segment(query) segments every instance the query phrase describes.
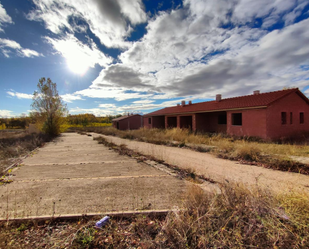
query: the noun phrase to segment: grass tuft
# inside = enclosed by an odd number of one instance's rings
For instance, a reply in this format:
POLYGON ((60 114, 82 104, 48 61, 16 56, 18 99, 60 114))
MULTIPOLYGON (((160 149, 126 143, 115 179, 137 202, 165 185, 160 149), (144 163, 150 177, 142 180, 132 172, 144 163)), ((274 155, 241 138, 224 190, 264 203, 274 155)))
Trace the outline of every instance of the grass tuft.
POLYGON ((197 134, 185 129, 144 129, 123 131, 110 127, 101 128, 99 127, 94 127, 92 128, 86 128, 82 131, 91 132, 95 132, 100 134, 116 136, 126 139, 135 140, 161 145, 165 145, 190 148, 200 152, 209 152, 221 158, 240 161, 245 163, 272 169, 292 172, 304 174, 309 174, 309 165, 304 163, 297 162, 287 156, 301 156, 305 158, 308 157, 309 146, 305 144, 279 144, 271 142, 266 142, 258 138, 246 137, 241 138, 231 137, 224 134, 197 134))
POLYGON ((172 211, 165 215, 158 216, 150 215, 133 215, 129 217, 111 217, 110 223, 101 229, 94 229, 95 220, 82 219, 78 221, 53 221, 40 224, 25 225, 13 223, 7 226, 6 222, 0 223, 0 248, 23 248, 25 244, 30 248, 167 248, 175 249, 196 248, 281 248, 285 249, 296 248, 309 248, 309 195, 304 193, 283 193, 279 195, 273 195, 267 191, 252 187, 249 189, 242 185, 236 184, 225 184, 220 186, 220 192, 205 192, 196 186, 192 186, 186 194, 182 208, 177 211, 172 211))
POLYGON ((12 132, 6 132, 2 131, 0 141, 0 173, 5 174, 4 169, 14 162, 14 158, 15 159, 21 156, 25 155, 36 148, 42 146, 53 138, 49 136, 44 134, 35 134, 37 133, 30 134, 23 132, 14 133, 12 132))

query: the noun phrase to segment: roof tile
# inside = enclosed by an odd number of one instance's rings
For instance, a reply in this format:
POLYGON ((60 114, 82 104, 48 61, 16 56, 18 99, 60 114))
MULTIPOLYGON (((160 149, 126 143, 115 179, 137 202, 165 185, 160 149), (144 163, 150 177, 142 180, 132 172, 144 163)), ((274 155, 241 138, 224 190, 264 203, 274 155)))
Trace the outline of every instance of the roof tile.
POLYGON ((296 88, 291 89, 277 91, 250 95, 229 98, 223 99, 220 101, 210 101, 193 104, 189 105, 168 107, 145 115, 146 116, 152 116, 173 114, 182 113, 216 111, 233 109, 242 108, 250 108, 255 107, 268 106, 275 101, 293 92, 299 92, 303 97, 304 95, 296 88))

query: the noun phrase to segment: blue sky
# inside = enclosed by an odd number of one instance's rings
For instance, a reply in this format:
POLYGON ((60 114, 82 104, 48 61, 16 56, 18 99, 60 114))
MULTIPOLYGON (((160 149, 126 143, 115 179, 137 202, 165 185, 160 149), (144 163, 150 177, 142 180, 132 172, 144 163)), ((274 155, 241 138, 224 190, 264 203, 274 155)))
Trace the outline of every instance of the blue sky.
POLYGON ((223 98, 249 94, 256 90, 263 92, 280 90, 286 87, 297 87, 309 97, 309 0, 258 0, 186 0, 182 1, 124 0, 0 0, 0 117, 10 117, 31 111, 31 98, 40 77, 50 77, 57 85, 59 93, 67 104, 70 114, 92 113, 98 116, 121 114, 125 112, 146 113, 169 106, 175 105, 182 100, 197 102, 214 99, 216 94, 222 94, 223 98))

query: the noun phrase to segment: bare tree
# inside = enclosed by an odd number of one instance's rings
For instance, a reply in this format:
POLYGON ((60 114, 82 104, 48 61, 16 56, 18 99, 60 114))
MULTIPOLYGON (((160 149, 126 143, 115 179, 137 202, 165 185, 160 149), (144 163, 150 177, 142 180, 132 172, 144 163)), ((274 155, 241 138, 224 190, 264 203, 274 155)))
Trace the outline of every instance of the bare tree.
POLYGON ((33 101, 32 105, 33 111, 33 115, 39 124, 41 122, 41 128, 43 132, 52 135, 56 135, 60 134, 60 127, 62 118, 67 115, 67 109, 61 98, 58 93, 56 83, 53 83, 50 78, 47 78, 47 81, 44 77, 40 79, 38 85, 37 83, 38 90, 34 92, 33 97, 33 101))

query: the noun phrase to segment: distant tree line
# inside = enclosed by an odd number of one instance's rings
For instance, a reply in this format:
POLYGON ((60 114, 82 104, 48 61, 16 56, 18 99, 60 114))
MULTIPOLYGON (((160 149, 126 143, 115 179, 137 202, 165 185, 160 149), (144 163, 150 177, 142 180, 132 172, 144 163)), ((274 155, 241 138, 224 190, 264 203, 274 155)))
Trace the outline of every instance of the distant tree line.
MULTIPOLYGON (((111 123, 113 118, 117 118, 123 116, 121 115, 110 115, 103 117, 96 117, 95 115, 91 114, 80 114, 76 115, 68 115, 68 116, 64 118, 64 121, 71 125, 81 125, 85 126, 89 125, 93 123, 111 123)), ((28 127, 30 123, 35 123, 35 117, 33 116, 20 116, 22 117, 6 118, 0 118, 0 129, 24 129, 28 127)))
POLYGON ((105 117, 96 117, 95 115, 91 114, 79 114, 77 115, 68 115, 66 118, 67 123, 73 125, 81 125, 86 126, 92 123, 111 123, 112 121, 112 119, 117 118, 123 116, 121 115, 109 115, 105 117))
POLYGON ((25 129, 30 123, 34 123, 34 121, 32 117, 24 116, 20 117, 8 118, 0 118, 0 125, 2 128, 13 129, 25 129))

